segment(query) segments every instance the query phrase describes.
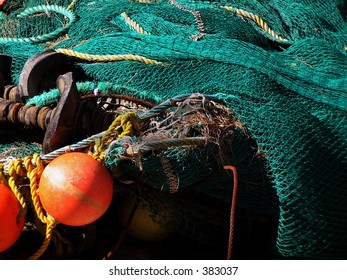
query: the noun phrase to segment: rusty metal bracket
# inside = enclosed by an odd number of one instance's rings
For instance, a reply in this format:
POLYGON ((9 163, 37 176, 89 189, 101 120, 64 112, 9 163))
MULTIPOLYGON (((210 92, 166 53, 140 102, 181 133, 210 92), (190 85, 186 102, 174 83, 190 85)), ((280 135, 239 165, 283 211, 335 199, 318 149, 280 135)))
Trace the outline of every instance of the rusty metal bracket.
POLYGON ((11 100, 6 100, 0 97, 0 121, 6 121, 19 124, 22 124, 29 127, 39 127, 45 131, 45 135, 43 141, 43 153, 47 153, 66 145, 76 140, 74 130, 75 120, 77 109, 80 105, 80 99, 78 91, 71 72, 60 76, 57 78, 57 86, 61 96, 60 100, 55 108, 44 107, 25 104, 11 100))
POLYGON ((56 80, 58 76, 66 73, 70 71, 67 57, 63 54, 52 51, 46 51, 35 55, 29 58, 26 62, 22 70, 19 81, 18 86, 18 94, 22 97, 33 97, 44 92, 56 87, 56 80))
POLYGON ((66 71, 71 67, 65 55, 52 51, 48 51, 38 54, 28 59, 20 76, 20 80, 18 86, 10 84, 10 77, 9 73, 11 65, 11 57, 0 55, 0 122, 10 122, 20 124, 29 127, 39 127, 45 131, 42 148, 44 154, 49 153, 64 146, 71 144, 91 135, 107 129, 112 122, 118 115, 131 108, 150 108, 154 105, 136 98, 117 94, 92 94, 81 97, 78 91, 72 72, 66 71), (60 98, 56 106, 37 106, 30 104, 26 104, 26 99, 42 93, 57 87, 60 93, 60 98))
POLYGON ((66 145, 70 143, 74 140, 75 136, 74 130, 76 113, 79 107, 81 101, 79 95, 73 76, 72 72, 59 76, 57 80, 57 86, 60 92, 61 96, 56 108, 54 116, 50 120, 50 122, 47 127, 43 142, 43 152, 48 153, 54 150, 66 145))

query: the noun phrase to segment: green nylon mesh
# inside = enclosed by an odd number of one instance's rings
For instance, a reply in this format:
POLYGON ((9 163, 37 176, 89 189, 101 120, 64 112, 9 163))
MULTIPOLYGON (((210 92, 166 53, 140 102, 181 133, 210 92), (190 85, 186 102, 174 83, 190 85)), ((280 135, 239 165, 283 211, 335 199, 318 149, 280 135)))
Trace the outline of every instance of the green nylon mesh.
MULTIPOLYGON (((286 257, 319 258, 343 258, 347 257, 346 190, 347 158, 347 88, 346 84, 347 60, 345 52, 347 43, 346 5, 344 1, 301 0, 208 1, 159 1, 151 3, 141 3, 129 1, 76 1, 72 10, 79 18, 68 31, 68 37, 62 36, 46 43, 36 44, 10 42, 0 43, 0 52, 13 56, 12 73, 13 83, 17 83, 24 63, 30 56, 46 49, 68 48, 79 52, 102 55, 111 54, 134 54, 164 62, 165 66, 145 64, 137 61, 125 61, 110 63, 91 63, 72 58, 80 81, 109 82, 116 88, 126 88, 128 93, 152 101, 159 102, 176 95, 196 92, 215 95, 226 103, 250 131, 267 160, 269 178, 278 195, 280 212, 277 245, 279 252, 286 257), (278 34, 289 41, 280 43, 251 20, 221 8, 222 5, 231 6, 250 12, 260 17, 278 34), (123 11, 151 35, 137 33, 124 21, 123 11), (191 36, 200 33, 193 11, 200 11, 205 35, 199 40, 192 40, 191 36)), ((18 20, 14 17, 25 8, 53 1, 7 1, 0 18, 1 36, 25 37, 42 35, 66 24, 66 19, 54 13, 40 15, 18 20)), ((54 1, 54 4, 68 6, 71 1, 54 1)))
POLYGON ((42 149, 41 144, 42 132, 36 129, 29 130, 25 128, 2 123, 0 123, 0 163, 5 163, 12 159, 19 158, 23 158, 26 156, 32 155, 34 153, 41 153, 42 149))

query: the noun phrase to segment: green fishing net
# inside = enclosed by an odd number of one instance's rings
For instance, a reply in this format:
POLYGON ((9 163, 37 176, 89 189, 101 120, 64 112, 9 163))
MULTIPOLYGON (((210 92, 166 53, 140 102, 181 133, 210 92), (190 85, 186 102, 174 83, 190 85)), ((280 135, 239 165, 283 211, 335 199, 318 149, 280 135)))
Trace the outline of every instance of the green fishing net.
MULTIPOLYGON (((298 0, 203 1, 184 0, 158 1, 74 1, 69 11, 77 17, 69 27, 70 17, 50 10, 18 18, 18 14, 37 5, 57 4, 67 9, 72 1, 7 1, 1 11, 0 52, 12 56, 12 83, 18 83, 21 71, 28 58, 47 49, 58 50, 64 49, 91 55, 117 55, 126 58, 116 61, 88 61, 80 56, 69 56, 81 89, 87 83, 106 85, 120 93, 158 103, 179 95, 198 93, 215 97, 228 107, 245 129, 232 129, 233 137, 224 135, 229 142, 229 163, 234 163, 241 173, 239 206, 253 212, 279 217, 277 244, 278 252, 285 257, 314 258, 345 258, 347 254, 346 194, 347 154, 347 89, 346 85, 347 63, 346 53, 347 45, 346 1, 298 0), (36 38, 41 36, 41 42, 11 40, 7 38, 36 38), (253 151, 247 143, 250 136, 254 140, 253 151), (253 164, 260 153, 264 162, 253 164), (67 26, 66 30, 58 34, 53 32, 67 26)), ((178 148, 165 151, 166 158, 186 188, 201 182, 201 189, 220 200, 230 201, 232 177, 225 174, 210 176, 220 163, 210 155, 217 152, 212 145, 203 150, 181 153, 178 148)), ((168 188, 167 177, 164 173, 160 153, 142 157, 143 171, 130 162, 124 162, 119 167, 130 173, 134 179, 158 189, 168 188)), ((44 105, 59 100, 58 94, 47 93, 27 102, 44 105)), ((117 153, 109 153, 108 161, 110 170, 117 162, 117 153)))

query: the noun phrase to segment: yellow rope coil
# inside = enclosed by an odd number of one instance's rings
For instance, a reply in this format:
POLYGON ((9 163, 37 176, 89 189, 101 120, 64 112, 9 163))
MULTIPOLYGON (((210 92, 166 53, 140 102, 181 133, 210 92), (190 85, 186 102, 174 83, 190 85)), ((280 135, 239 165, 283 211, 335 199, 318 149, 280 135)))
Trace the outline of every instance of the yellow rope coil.
POLYGON ((27 204, 25 199, 18 187, 18 181, 28 178, 30 181, 30 191, 33 204, 37 216, 42 223, 46 224, 45 240, 41 246, 34 255, 29 258, 32 259, 37 259, 43 254, 49 245, 52 238, 52 233, 57 223, 53 217, 45 213, 40 202, 38 188, 39 179, 43 170, 43 164, 38 154, 34 154, 33 156, 29 156, 23 159, 15 159, 9 162, 8 167, 8 177, 7 179, 4 173, 4 164, 0 164, 0 182, 9 186, 20 204, 21 210, 17 218, 18 220, 26 216, 27 204))
POLYGON ((141 56, 137 55, 130 54, 114 55, 97 55, 89 54, 78 52, 68 49, 62 49, 61 48, 54 50, 57 52, 62 53, 65 55, 88 61, 95 62, 109 62, 124 61, 128 60, 135 61, 147 64, 158 65, 166 65, 162 62, 158 61, 141 56))
POLYGON ((127 15, 126 12, 123 12, 121 15, 124 19, 126 23, 130 26, 136 31, 141 34, 145 34, 150 35, 150 33, 146 31, 136 22, 127 15))
POLYGON ((288 41, 289 40, 275 33, 261 17, 250 12, 240 9, 235 8, 231 6, 221 6, 221 8, 223 8, 231 12, 235 12, 235 14, 241 16, 245 18, 251 19, 253 21, 262 29, 273 37, 277 39, 278 40, 284 41, 288 41))
POLYGON ((105 157, 105 148, 113 139, 114 131, 121 128, 122 132, 116 138, 120 139, 127 136, 135 135, 140 128, 140 124, 137 121, 135 112, 128 112, 123 115, 118 116, 112 123, 107 130, 104 135, 100 140, 95 141, 93 157, 101 162, 105 157))

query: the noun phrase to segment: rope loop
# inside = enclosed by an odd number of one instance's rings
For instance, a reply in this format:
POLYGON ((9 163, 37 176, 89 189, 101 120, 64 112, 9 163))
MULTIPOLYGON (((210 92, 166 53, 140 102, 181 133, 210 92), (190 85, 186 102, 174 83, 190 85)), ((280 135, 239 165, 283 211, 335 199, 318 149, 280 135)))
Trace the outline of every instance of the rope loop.
POLYGON ((10 177, 8 181, 8 185, 15 196, 20 205, 20 211, 17 217, 17 221, 18 221, 25 217, 27 212, 27 204, 25 199, 21 192, 20 192, 15 180, 11 177, 10 177))
POLYGON ((34 169, 29 172, 28 173, 28 177, 30 181, 30 189, 33 205, 38 217, 41 221, 43 223, 47 223, 47 218, 44 211, 39 198, 38 184, 39 180, 39 174, 40 172, 36 166, 34 169))
POLYGON ((48 247, 52 239, 52 235, 53 231, 57 224, 57 221, 45 211, 41 203, 39 196, 39 190, 38 188, 39 180, 42 174, 44 167, 41 159, 38 154, 34 154, 32 157, 28 157, 23 161, 28 171, 27 176, 30 181, 30 189, 32 201, 37 216, 42 223, 47 225, 46 226, 45 239, 40 247, 35 254, 30 257, 30 259, 38 259, 45 251, 48 247))
POLYGON ((42 12, 45 13, 50 12, 54 12, 62 15, 68 18, 69 20, 68 24, 53 31, 47 34, 40 35, 35 37, 24 37, 26 38, 21 37, 17 38, 7 37, 0 37, 0 43, 16 42, 17 43, 43 43, 55 40, 66 33, 71 26, 77 21, 75 14, 68 9, 64 7, 56 5, 38 5, 40 6, 31 7, 27 9, 21 13, 17 15, 17 18, 23 18, 35 14, 42 12))
POLYGON ((40 177, 41 177, 44 167, 43 163, 39 155, 35 153, 34 155, 25 157, 24 159, 15 159, 9 162, 8 167, 8 176, 4 174, 5 165, 0 162, 0 182, 9 186, 9 187, 17 199, 21 207, 21 209, 16 220, 18 221, 22 219, 26 216, 27 208, 27 203, 25 198, 19 189, 18 183, 23 181, 26 177, 30 182, 30 193, 33 207, 39 220, 46 225, 45 235, 45 239, 43 243, 36 253, 31 256, 30 259, 38 259, 45 251, 49 245, 52 238, 53 231, 58 222, 44 210, 40 202, 38 186, 40 177))

